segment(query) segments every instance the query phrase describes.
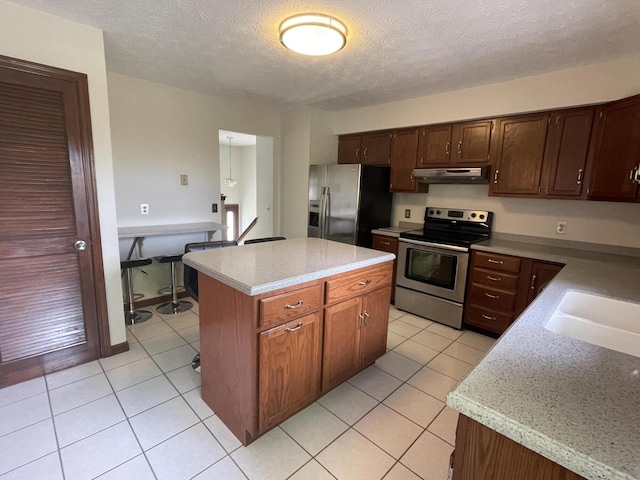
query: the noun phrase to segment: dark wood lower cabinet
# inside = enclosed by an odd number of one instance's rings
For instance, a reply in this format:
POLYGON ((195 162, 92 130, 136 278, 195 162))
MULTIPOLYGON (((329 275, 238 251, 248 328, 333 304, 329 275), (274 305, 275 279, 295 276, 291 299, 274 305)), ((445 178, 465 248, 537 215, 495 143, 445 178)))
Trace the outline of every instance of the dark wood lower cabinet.
POLYGON ((583 477, 538 454, 489 428, 461 414, 458 421, 453 471, 453 480, 585 480, 583 477))

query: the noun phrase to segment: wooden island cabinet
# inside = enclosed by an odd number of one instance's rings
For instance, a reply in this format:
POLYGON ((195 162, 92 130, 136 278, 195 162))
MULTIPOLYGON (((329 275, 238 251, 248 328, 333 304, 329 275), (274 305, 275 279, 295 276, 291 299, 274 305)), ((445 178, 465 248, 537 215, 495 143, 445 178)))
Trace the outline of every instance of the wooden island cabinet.
POLYGON ((374 362, 385 353, 393 261, 385 262, 251 296, 202 272, 198 272, 200 296, 200 339, 202 398, 241 442, 246 445, 317 399, 323 394, 374 362))

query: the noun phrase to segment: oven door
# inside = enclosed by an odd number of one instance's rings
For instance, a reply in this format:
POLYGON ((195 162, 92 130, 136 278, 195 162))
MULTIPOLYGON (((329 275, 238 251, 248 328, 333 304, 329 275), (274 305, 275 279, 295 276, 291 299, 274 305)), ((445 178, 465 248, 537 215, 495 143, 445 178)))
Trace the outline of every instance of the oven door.
POLYGON ((400 238, 397 269, 397 285, 403 287, 456 302, 463 303, 464 299, 469 258, 468 249, 463 247, 450 246, 410 240, 400 238))

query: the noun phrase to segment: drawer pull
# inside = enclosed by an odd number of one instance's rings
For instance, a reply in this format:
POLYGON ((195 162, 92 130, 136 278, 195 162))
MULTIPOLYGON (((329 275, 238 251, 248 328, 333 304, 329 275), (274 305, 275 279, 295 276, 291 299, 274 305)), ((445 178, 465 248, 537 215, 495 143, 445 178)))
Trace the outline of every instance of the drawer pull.
POLYGON ((535 290, 536 284, 537 275, 535 273, 532 277, 530 288, 531 290, 535 290))
POLYGON ((485 292, 485 296, 492 299, 498 299, 501 298, 497 295, 493 295, 485 292))
POLYGON ((495 260, 491 258, 487 259, 488 263, 498 264, 502 265, 503 263, 503 261, 501 260, 495 260))
POLYGON ((291 328, 289 327, 285 328, 285 332, 293 332, 301 329, 303 325, 303 323, 301 322, 296 325, 296 326, 291 328))
POLYGON ((287 309, 295 309, 303 305, 303 301, 301 300, 294 305, 286 304, 284 308, 287 309))
POLYGON ((383 245, 390 246, 391 244, 390 242, 384 241, 380 241, 379 243, 383 245))
POLYGON ((485 277, 489 280, 496 282, 500 282, 502 280, 499 278, 488 275, 485 277))
POLYGON ((363 286, 365 286, 371 283, 371 281, 372 280, 368 279, 364 281, 360 281, 358 284, 358 285, 363 286))
POLYGON ((486 319, 487 320, 495 321, 496 319, 496 317, 489 316, 484 314, 482 314, 482 318, 486 319))

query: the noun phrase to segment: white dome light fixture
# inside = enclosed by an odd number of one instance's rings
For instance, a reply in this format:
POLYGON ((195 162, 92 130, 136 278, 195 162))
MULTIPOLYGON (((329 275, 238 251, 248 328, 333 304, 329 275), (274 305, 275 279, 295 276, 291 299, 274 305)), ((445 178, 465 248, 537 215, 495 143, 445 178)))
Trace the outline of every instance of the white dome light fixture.
POLYGON ((346 44, 347 29, 343 23, 333 17, 322 14, 301 14, 290 17, 282 22, 280 26, 280 41, 288 49, 304 55, 317 56, 327 55, 341 50, 346 44))

